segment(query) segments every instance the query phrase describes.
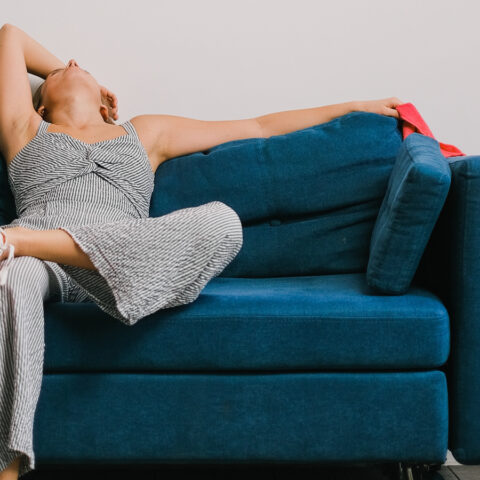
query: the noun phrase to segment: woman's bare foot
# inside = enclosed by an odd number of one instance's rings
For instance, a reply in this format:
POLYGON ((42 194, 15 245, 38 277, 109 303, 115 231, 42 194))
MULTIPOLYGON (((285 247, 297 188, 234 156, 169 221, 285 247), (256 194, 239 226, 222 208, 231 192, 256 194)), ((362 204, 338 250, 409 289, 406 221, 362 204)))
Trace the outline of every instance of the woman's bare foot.
POLYGON ((0 472, 0 480, 18 480, 20 462, 21 458, 21 456, 19 456, 13 461, 8 465, 6 469, 0 472))

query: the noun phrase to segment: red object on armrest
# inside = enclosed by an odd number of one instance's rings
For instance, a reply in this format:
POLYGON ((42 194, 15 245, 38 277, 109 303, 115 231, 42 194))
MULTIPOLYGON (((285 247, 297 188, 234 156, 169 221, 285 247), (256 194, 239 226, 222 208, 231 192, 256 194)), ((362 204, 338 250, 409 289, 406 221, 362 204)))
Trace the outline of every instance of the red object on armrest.
MULTIPOLYGON (((404 103, 396 107, 396 109, 399 114, 400 118, 403 122, 402 126, 403 140, 412 133, 419 133, 434 138, 433 134, 415 107, 412 103, 404 103)), ((439 142, 441 152, 445 157, 458 156, 464 156, 465 154, 455 146, 439 142)))

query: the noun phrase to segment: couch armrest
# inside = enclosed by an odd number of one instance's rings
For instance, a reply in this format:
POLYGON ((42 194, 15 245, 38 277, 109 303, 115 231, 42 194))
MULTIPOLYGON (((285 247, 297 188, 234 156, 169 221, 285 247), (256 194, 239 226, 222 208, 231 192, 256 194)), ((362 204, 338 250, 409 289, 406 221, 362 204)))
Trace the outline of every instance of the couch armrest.
POLYGON ((450 317, 451 339, 450 355, 445 368, 448 383, 449 403, 449 448, 457 461, 463 464, 480 464, 480 156, 470 156, 448 158, 452 173, 450 190, 447 199, 428 246, 425 252, 424 265, 427 283, 440 297, 447 308, 450 317))

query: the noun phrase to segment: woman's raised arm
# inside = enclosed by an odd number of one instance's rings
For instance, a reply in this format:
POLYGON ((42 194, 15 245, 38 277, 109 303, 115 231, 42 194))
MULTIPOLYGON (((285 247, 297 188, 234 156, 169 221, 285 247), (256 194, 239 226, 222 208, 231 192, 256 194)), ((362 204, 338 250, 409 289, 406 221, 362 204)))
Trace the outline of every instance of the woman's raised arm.
POLYGON ((49 72, 56 68, 65 68, 64 63, 18 27, 10 24, 4 24, 0 30, 0 148, 4 154, 16 140, 25 133, 35 112, 33 107, 31 89, 27 73, 34 74, 45 79, 49 72))

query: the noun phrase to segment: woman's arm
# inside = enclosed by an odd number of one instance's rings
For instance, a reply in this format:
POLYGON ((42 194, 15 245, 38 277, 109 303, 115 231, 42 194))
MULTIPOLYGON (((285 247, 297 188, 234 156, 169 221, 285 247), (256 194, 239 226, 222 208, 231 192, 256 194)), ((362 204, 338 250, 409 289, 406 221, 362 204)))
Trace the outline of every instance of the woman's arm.
POLYGON ((26 68, 28 73, 38 76, 44 79, 54 69, 66 67, 65 63, 58 58, 25 32, 18 27, 12 26, 16 32, 19 41, 23 51, 26 68))
POLYGON ((287 133, 330 121, 336 118, 354 111, 363 111, 391 116, 398 118, 398 113, 395 109, 396 106, 402 103, 397 97, 390 97, 382 100, 360 101, 353 101, 342 103, 310 108, 278 112, 262 116, 256 118, 261 127, 263 137, 268 137, 287 133))
POLYGON ((271 136, 285 134, 319 124, 324 123, 359 109, 359 105, 354 101, 304 109, 289 110, 278 112, 256 117, 256 119, 260 125, 263 137, 267 138, 271 136))
POLYGON ((0 30, 0 147, 3 154, 7 156, 9 152, 18 150, 18 139, 23 137, 35 112, 32 101, 31 90, 27 73, 32 73, 41 76, 46 76, 50 70, 60 67, 64 67, 63 63, 20 29, 10 24, 4 24, 0 30))
MULTIPOLYGON (((7 244, 11 244, 14 248, 14 257, 27 256, 32 256, 44 260, 95 270, 96 268, 88 256, 78 245, 68 233, 60 229, 42 230, 34 230, 25 227, 17 226, 4 229, 7 244)), ((0 254, 0 260, 5 260, 10 252, 6 251, 0 254)))
POLYGON ((354 111, 362 111, 381 114, 398 118, 398 113, 394 107, 402 102, 394 96, 388 99, 365 101, 354 101, 324 106, 273 113, 257 117, 239 120, 207 121, 171 115, 161 115, 148 114, 131 118, 145 143, 151 146, 149 150, 155 160, 155 169, 166 160, 179 156, 205 150, 222 143, 235 140, 251 138, 267 138, 274 135, 284 134, 326 122, 354 111))

